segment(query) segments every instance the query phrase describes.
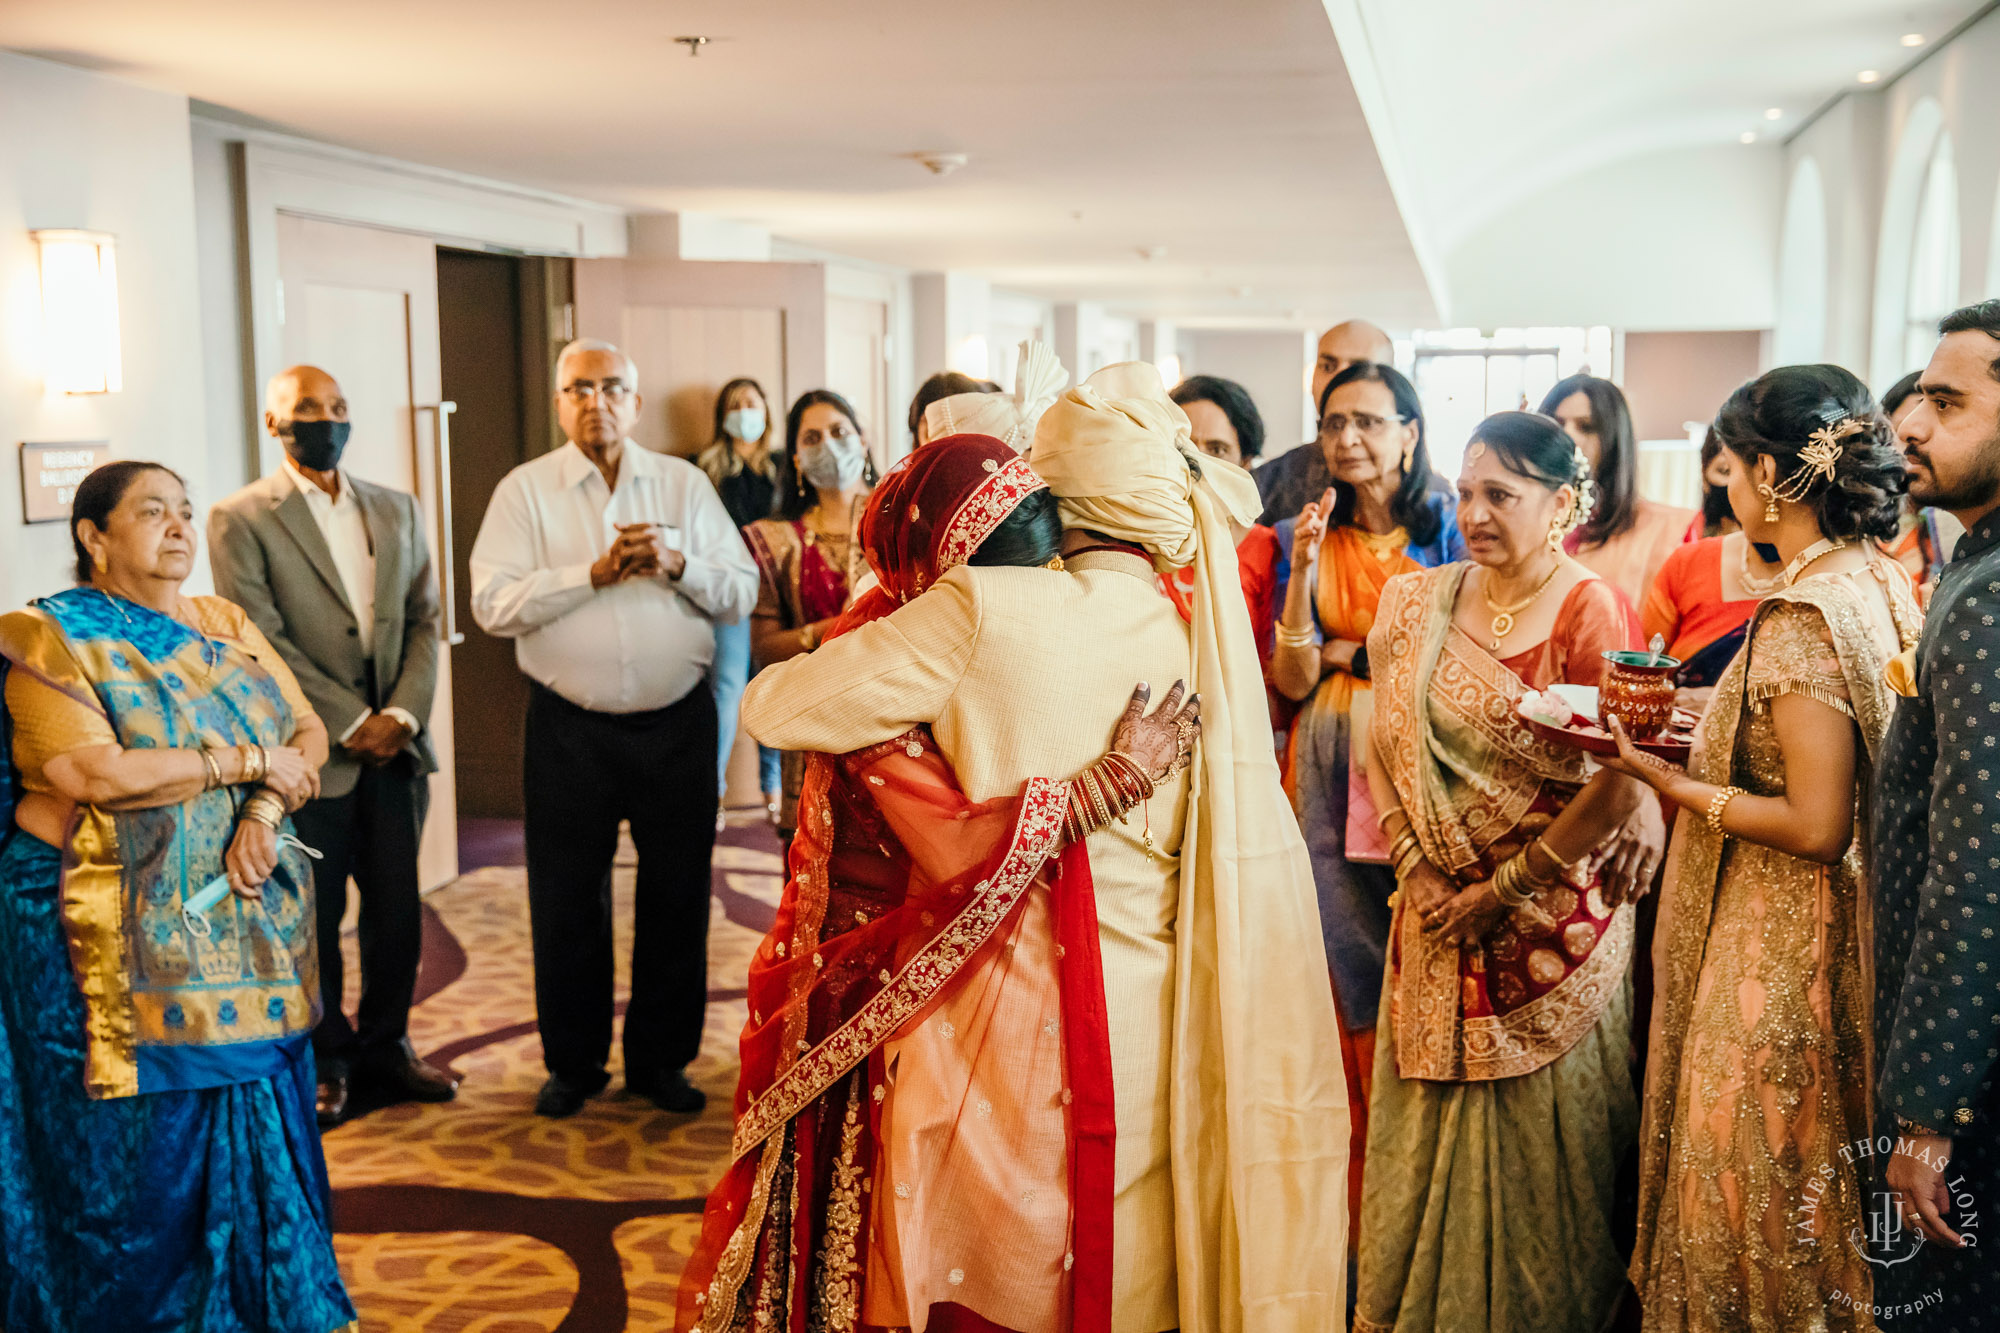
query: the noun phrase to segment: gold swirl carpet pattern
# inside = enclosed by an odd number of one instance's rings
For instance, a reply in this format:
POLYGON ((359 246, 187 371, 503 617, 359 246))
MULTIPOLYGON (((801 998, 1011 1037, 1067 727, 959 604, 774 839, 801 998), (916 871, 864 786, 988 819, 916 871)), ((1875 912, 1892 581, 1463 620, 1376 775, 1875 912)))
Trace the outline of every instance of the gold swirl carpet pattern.
MULTIPOLYGON (((671 1116, 624 1092, 615 1039, 611 1086, 571 1120, 535 1117, 533 1100, 545 1076, 535 1021, 525 869, 492 865, 465 875, 426 899, 425 959, 409 1035, 417 1051, 463 1077, 455 1103, 385 1106, 325 1135, 341 1268, 366 1331, 449 1330, 453 1333, 603 1333, 671 1327, 678 1277, 698 1231, 703 1199, 726 1162, 747 963, 769 924, 782 888, 777 842, 767 826, 748 813, 717 842, 710 949, 710 997, 702 1055, 688 1074, 710 1097, 702 1116, 671 1116)), ((614 870, 620 1011, 626 991, 634 855, 627 840, 614 870)), ((350 933, 348 976, 358 976, 350 933)))

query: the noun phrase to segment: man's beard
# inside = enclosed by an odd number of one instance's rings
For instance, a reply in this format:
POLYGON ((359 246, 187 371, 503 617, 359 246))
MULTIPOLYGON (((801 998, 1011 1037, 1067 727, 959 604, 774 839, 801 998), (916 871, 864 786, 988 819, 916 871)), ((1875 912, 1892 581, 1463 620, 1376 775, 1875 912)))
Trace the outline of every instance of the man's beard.
POLYGON ((1906 459, 1920 464, 1922 473, 1909 473, 1909 496, 1918 505, 1953 512, 1965 512, 1989 507, 2000 497, 2000 435, 1996 435, 1976 450, 1967 472, 1946 484, 1938 475, 1928 454, 1919 449, 1905 448, 1906 459))

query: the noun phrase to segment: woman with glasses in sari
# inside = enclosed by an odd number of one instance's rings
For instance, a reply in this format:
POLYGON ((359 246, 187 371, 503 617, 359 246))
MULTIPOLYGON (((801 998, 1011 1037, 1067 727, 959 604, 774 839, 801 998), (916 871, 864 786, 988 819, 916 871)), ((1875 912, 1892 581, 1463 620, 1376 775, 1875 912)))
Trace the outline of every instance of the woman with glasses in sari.
POLYGON ((1865 1231, 1866 1187, 1848 1144, 1871 1136, 1871 900, 1866 870, 1869 775, 1891 719, 1890 666, 1922 627, 1907 572, 1874 544, 1894 534, 1905 486, 1902 450, 1864 385, 1843 369, 1820 365, 1778 368, 1734 393, 1716 423, 1733 465, 1729 500, 1748 538, 1775 546, 1784 561, 1779 587, 1758 605, 1745 644, 1717 685, 1687 772, 1642 756, 1621 732, 1619 766, 1680 807, 1656 939, 1657 979, 1646 1082, 1639 1231, 1630 1274, 1643 1299, 1644 1328, 1660 1333, 1801 1330, 1854 1333, 1872 1330, 1870 1266, 1848 1241, 1865 1231))
POLYGON ((1270 675, 1280 695, 1301 705, 1291 729, 1281 769, 1310 855, 1340 1025, 1354 1127, 1349 1183, 1358 1205, 1378 1004, 1394 882, 1386 866, 1366 782, 1369 720, 1373 710, 1367 642, 1384 587, 1397 574, 1437 567, 1464 556, 1451 497, 1433 492, 1421 404, 1411 383, 1392 367, 1364 361, 1339 372, 1321 394, 1318 443, 1335 483, 1323 497, 1278 526, 1278 542, 1292 554, 1270 675))
MULTIPOLYGON (((1200 732, 1198 708, 1177 685, 1149 718, 1142 686, 1116 729, 1111 752, 1069 782, 1036 778, 1008 798, 970 802, 926 726, 845 756, 808 756, 790 876, 774 926, 751 965, 732 1166, 709 1198, 702 1236, 682 1282, 678 1328, 915 1326, 976 1332, 1053 1333, 1110 1329, 1113 1120, 1109 1038, 1084 835, 1126 811, 1187 765, 1200 732)), ((878 581, 828 632, 834 638, 893 612, 960 564, 1060 568, 1061 525, 1054 498, 1024 458, 995 437, 962 434, 931 441, 891 474, 868 503, 859 538, 878 581)))
POLYGON ((1634 648, 1639 627, 1628 599, 1566 554, 1562 542, 1590 505, 1588 464, 1552 419, 1506 412, 1483 421, 1466 450, 1456 517, 1470 560, 1390 579, 1368 641, 1376 688, 1375 763, 1367 770, 1397 881, 1369 1120, 1356 1329, 1360 1333, 1598 1333, 1622 1290, 1623 1264, 1612 1234, 1615 1170, 1637 1124, 1629 1069, 1633 909, 1604 871, 1607 843, 1647 795, 1636 779, 1604 770, 1590 776, 1582 752, 1540 738, 1518 714, 1523 696, 1558 682, 1597 685, 1609 651, 1634 648))
POLYGON ((160 465, 126 461, 97 468, 77 488, 71 521, 80 585, 0 618, 0 1175, 0 1325, 16 1333, 67 1333, 123 1327, 321 1333, 354 1321, 332 1251, 328 1183, 317 1131, 311 1034, 318 1000, 311 872, 285 817, 316 794, 328 737, 278 653, 236 605, 179 593, 197 549, 192 510, 180 478, 160 465))

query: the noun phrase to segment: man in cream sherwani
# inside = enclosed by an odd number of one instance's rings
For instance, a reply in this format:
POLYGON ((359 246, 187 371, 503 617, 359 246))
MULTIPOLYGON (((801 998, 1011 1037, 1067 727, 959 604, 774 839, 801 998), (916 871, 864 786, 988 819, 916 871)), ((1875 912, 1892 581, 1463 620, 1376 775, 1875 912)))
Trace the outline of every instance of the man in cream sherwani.
POLYGON ((1115 1333, 1282 1333, 1344 1326, 1348 1118, 1344 1080, 1309 865, 1272 759, 1261 676, 1239 587, 1228 521, 1254 518, 1257 492, 1246 473, 1203 458, 1197 483, 1186 421, 1149 365, 1111 366, 1061 398, 1041 420, 1030 459, 1064 504, 1064 570, 960 566, 896 613, 761 674, 744 700, 744 725, 767 746, 843 754, 928 722, 971 800, 1010 795, 1029 777, 1073 774, 1103 754, 1137 677, 1160 689, 1181 678, 1202 695, 1204 736, 1196 766, 1129 819, 1094 832, 1087 843, 1099 914, 1117 1119, 1113 1294, 1115 1333), (1186 623, 1156 585, 1155 564, 1196 567, 1194 623, 1186 623), (1157 858, 1143 845, 1148 820, 1157 858))

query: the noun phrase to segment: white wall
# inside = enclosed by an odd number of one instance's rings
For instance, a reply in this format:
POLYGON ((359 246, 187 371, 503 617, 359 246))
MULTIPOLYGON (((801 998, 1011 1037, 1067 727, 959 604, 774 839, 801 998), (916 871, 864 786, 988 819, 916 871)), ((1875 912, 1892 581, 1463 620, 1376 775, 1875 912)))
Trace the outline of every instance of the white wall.
POLYGON ((1300 444, 1311 434, 1306 407, 1309 335, 1296 330, 1183 330, 1179 333, 1184 375, 1210 374, 1238 381, 1248 390, 1267 428, 1263 458, 1268 460, 1300 444))
MULTIPOLYGON (((2000 83, 1991 74, 2000 67, 2000 11, 1996 11, 1882 90, 1850 93, 1786 145, 1784 183, 1810 158, 1824 180, 1828 230, 1825 356, 1862 374, 1878 391, 1910 369, 1890 328, 1901 326, 1909 260, 1907 233, 1921 173, 1897 170, 1938 128, 1951 136, 1959 187, 1960 297, 1965 303, 2000 294, 2000 276, 1992 268, 2000 236, 1995 197, 2000 192, 2000 83)), ((1811 316, 1793 306, 1779 311, 1787 329, 1811 316)))
POLYGON ((1782 208, 1781 169, 1776 148, 1735 146, 1662 151, 1588 171, 1540 191, 1498 215, 1446 255, 1450 324, 1457 326, 1610 326, 1654 330, 1769 328, 1774 322, 1777 237, 1782 208))
MULTIPOLYGON (((216 497, 207 481, 209 454, 188 104, 185 99, 35 59, 0 53, 0 446, 8 455, 0 466, 0 610, 67 587, 72 549, 63 524, 22 524, 18 442, 108 439, 118 456, 161 460, 189 477, 198 505, 216 497), (124 390, 101 396, 48 396, 40 372, 41 316, 37 251, 27 231, 39 228, 84 228, 112 233, 116 238, 124 390)), ((207 589, 206 561, 199 559, 190 590, 207 589)))

